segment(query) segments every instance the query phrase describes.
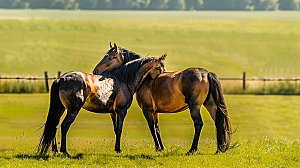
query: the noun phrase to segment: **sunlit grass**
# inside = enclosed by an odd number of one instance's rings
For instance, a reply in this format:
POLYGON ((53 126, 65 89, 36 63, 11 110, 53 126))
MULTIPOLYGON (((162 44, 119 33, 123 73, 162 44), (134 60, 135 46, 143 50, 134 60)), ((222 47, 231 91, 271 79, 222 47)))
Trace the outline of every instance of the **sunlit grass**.
MULTIPOLYGON (((68 133, 68 148, 72 156, 71 160, 62 156, 42 156, 35 155, 41 131, 37 129, 44 123, 47 114, 49 98, 49 94, 0 94, 0 164, 6 167, 25 167, 66 166, 79 167, 85 165, 89 166, 126 167, 173 167, 181 166, 202 167, 278 167, 282 166, 299 167, 300 162, 299 158, 299 129, 300 125, 299 110, 300 96, 281 96, 225 95, 233 128, 239 125, 237 132, 233 136, 233 143, 237 142, 239 146, 223 154, 215 155, 216 145, 214 124, 207 111, 203 108, 201 112, 204 121, 204 125, 200 139, 199 150, 195 155, 189 156, 185 155, 191 144, 194 128, 188 111, 175 114, 159 114, 159 121, 162 137, 166 150, 160 153, 155 152, 154 144, 147 125, 142 113, 135 101, 129 110, 124 125, 121 144, 123 153, 119 154, 114 153, 114 135, 111 120, 109 114, 95 114, 82 110, 68 133)), ((60 142, 60 130, 57 138, 60 142)))
MULTIPOLYGON (((78 11, 77 17, 61 19, 30 19, 30 11, 25 11, 29 14, 24 14, 27 19, 0 20, 0 75, 42 75, 46 69, 50 75, 55 75, 58 70, 64 72, 72 70, 90 72, 103 56, 107 49, 110 41, 115 42, 144 56, 148 54, 157 56, 167 52, 166 69, 170 71, 183 69, 189 67, 203 67, 216 73, 221 77, 239 77, 245 71, 249 77, 262 77, 266 76, 293 77, 300 74, 299 48, 300 44, 300 22, 296 19, 288 19, 298 17, 298 13, 256 13, 254 17, 248 17, 248 12, 204 14, 191 12, 182 14, 183 19, 176 19, 181 14, 175 12, 167 17, 162 12, 154 13, 162 17, 149 17, 145 19, 140 18, 138 12, 127 12, 131 17, 122 17, 123 12, 111 12, 111 17, 108 17, 110 12, 100 13, 95 12, 95 16, 103 14, 104 19, 94 17, 83 19, 78 19, 83 12, 78 11), (236 19, 233 14, 241 16, 245 15, 247 19, 236 19), (224 19, 212 19, 220 17, 224 19)), ((41 15, 47 15, 47 11, 40 11, 41 15)), ((53 12, 49 12, 49 18, 51 18, 53 12)))

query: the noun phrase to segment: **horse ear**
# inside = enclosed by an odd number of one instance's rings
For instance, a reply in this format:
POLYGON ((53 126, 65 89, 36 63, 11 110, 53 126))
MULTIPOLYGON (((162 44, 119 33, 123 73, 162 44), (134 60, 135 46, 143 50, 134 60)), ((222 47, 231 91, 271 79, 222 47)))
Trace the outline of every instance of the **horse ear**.
POLYGON ((113 49, 111 42, 109 44, 111 49, 112 47, 113 49))
POLYGON ((115 52, 118 53, 119 53, 119 49, 117 45, 114 43, 114 47, 113 47, 115 52))
POLYGON ((166 54, 162 55, 160 58, 159 56, 159 61, 164 61, 166 59, 167 55, 168 54, 166 54))

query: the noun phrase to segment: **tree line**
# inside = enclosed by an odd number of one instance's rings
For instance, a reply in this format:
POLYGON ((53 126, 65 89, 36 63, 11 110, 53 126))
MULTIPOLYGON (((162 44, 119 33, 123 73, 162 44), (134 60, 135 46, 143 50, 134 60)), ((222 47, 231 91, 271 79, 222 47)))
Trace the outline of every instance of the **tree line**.
POLYGON ((89 10, 252 10, 300 10, 300 0, 0 0, 0 8, 17 9, 65 9, 74 10, 78 9, 89 10))

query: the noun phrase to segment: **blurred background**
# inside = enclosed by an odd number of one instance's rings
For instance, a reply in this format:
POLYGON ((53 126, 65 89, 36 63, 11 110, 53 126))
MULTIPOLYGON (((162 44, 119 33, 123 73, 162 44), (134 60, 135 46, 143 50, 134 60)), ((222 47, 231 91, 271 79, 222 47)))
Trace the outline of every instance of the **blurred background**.
POLYGON ((0 0, 0 8, 23 9, 38 9, 42 8, 47 9, 67 9, 71 10, 75 9, 90 10, 244 10, 248 11, 259 10, 299 10, 300 4, 300 0, 0 0))

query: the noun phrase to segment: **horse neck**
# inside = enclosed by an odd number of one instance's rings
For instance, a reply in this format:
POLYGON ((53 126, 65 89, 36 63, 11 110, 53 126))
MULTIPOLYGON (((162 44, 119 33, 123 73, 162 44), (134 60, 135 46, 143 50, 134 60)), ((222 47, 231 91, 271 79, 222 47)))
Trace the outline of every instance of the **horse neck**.
POLYGON ((123 54, 124 58, 124 60, 123 64, 125 64, 131 61, 141 58, 141 56, 140 55, 128 50, 124 49, 122 49, 124 53, 125 53, 127 54, 123 54))
POLYGON ((149 62, 149 61, 142 63, 139 61, 138 61, 127 65, 126 65, 118 69, 117 70, 115 73, 118 78, 122 80, 128 87, 132 95, 136 92, 137 88, 143 81, 142 82, 144 75, 152 68, 150 67, 146 67, 142 66, 144 65, 149 62))

